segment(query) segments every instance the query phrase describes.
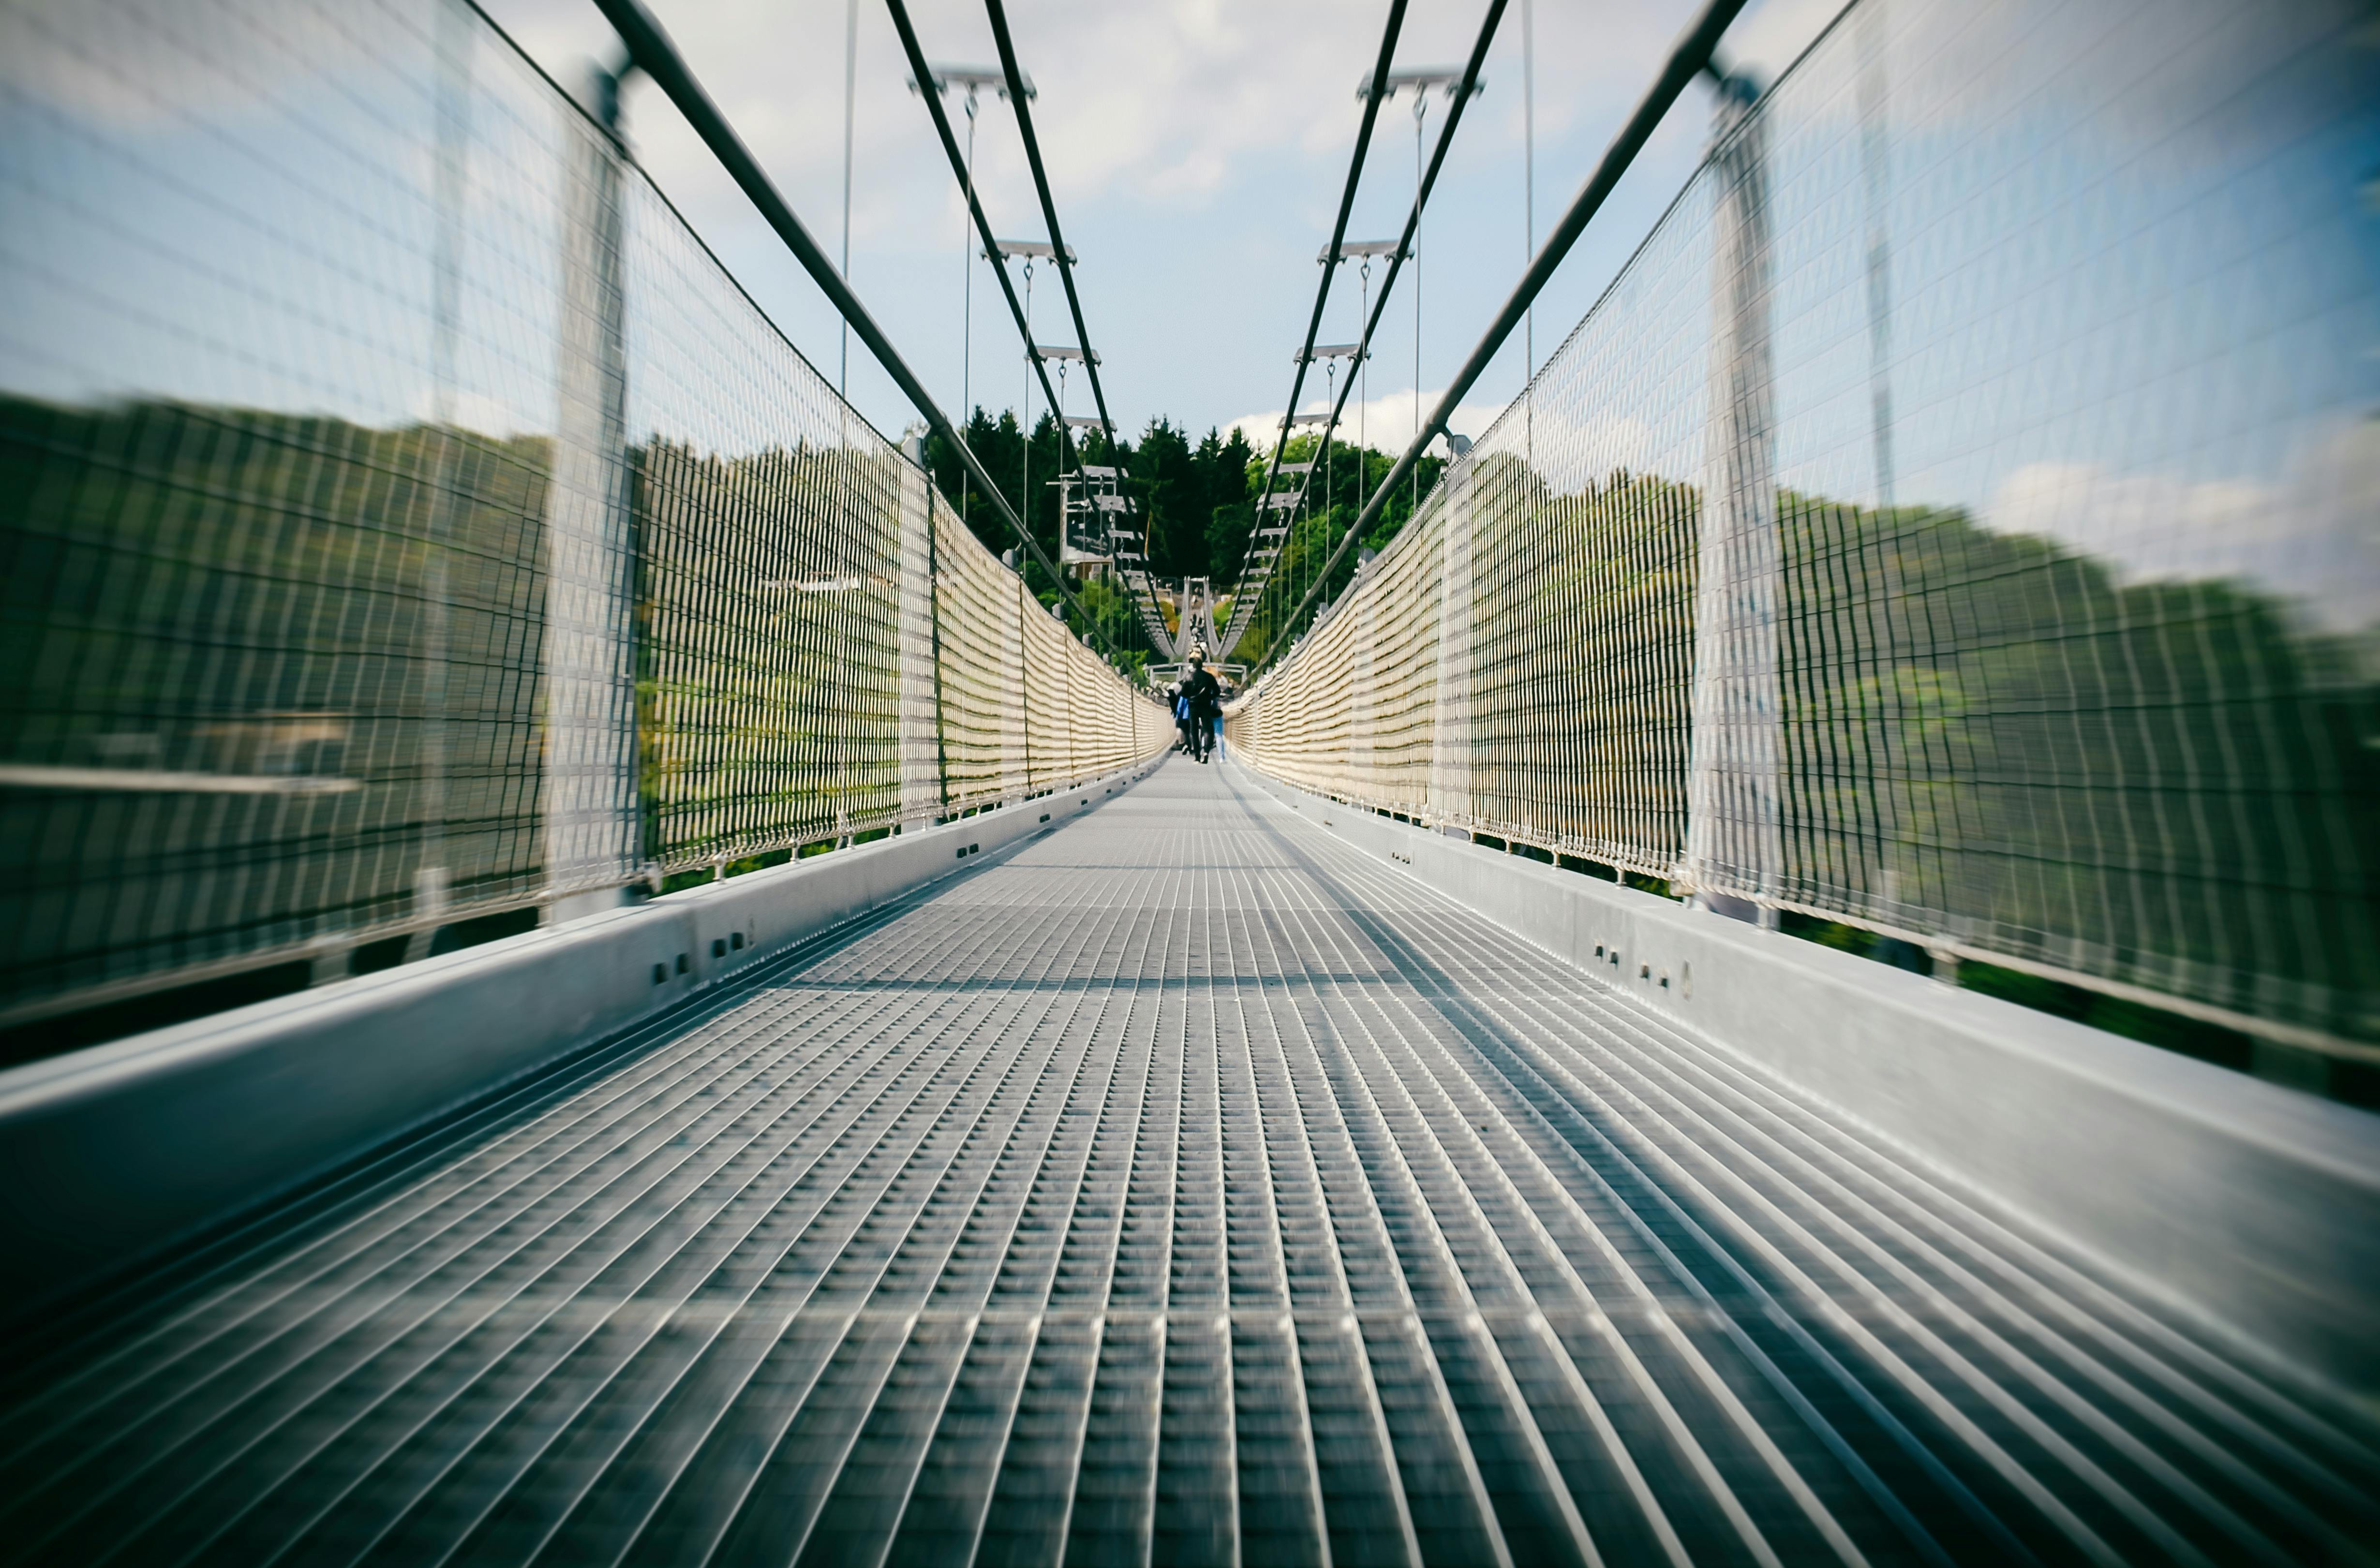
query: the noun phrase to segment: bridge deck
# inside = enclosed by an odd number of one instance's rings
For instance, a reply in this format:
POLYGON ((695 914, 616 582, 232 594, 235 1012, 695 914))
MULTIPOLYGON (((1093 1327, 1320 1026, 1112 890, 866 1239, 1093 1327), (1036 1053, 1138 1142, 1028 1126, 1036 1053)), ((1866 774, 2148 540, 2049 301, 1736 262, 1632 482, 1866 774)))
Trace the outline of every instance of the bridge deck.
POLYGON ((1087 1563, 2363 1561, 2380 1465, 2360 1416, 2297 1394, 2045 1240, 1942 1189, 1803 1099, 1334 838, 1231 772, 1175 762, 1130 796, 702 1003, 699 1010, 194 1263, 0 1376, 0 1558, 55 1562, 1087 1563))

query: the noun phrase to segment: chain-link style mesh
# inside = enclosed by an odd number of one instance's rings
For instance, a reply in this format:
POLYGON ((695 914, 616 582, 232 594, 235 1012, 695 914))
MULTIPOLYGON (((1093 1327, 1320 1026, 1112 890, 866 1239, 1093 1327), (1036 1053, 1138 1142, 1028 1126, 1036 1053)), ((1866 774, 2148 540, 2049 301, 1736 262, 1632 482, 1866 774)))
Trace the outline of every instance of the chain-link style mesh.
POLYGON ((933 520, 936 543, 935 603, 942 631, 938 652, 943 781, 949 801, 962 809, 1023 791, 1025 705, 1016 699, 1025 678, 1018 632, 1023 596, 1012 577, 978 550, 968 549, 973 535, 954 515, 937 504, 933 520))
POLYGON ((1153 752, 1168 727, 953 521, 928 531, 929 488, 773 328, 599 123, 457 0, 213 0, 51 6, 4 0, 0 17, 0 1023, 275 961, 344 973, 356 944, 388 940, 417 954, 456 922, 1018 797, 1153 752))
POLYGON ((1347 799, 1673 880, 1678 889, 1840 918, 1938 947, 2131 991, 2333 1049, 2380 1039, 2380 63, 2351 5, 2002 5, 1981 12, 1929 0, 1861 0, 1756 104, 1721 103, 1710 157, 1603 299, 1302 648, 1259 683, 1230 720, 1243 755, 1283 777, 1347 799), (1431 587, 1448 598, 1437 665, 1463 681, 1415 706, 1431 587), (1427 773, 1386 760, 1417 745, 1432 753, 1427 773))

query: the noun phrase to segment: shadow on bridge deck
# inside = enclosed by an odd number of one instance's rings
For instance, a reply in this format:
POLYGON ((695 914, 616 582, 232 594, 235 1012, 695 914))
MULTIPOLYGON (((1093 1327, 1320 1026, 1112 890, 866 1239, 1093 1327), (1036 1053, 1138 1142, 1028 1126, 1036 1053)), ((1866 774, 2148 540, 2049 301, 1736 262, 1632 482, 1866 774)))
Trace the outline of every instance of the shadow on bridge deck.
POLYGON ((1764 1076, 1277 805, 1234 772, 1176 761, 1125 797, 722 992, 674 1038, 550 1088, 470 1147, 447 1149, 165 1277, 142 1303, 42 1345, 0 1384, 0 1558, 10 1562, 1456 1562, 2357 1561, 2380 1527, 2374 1434, 2357 1413, 2282 1383, 2007 1216, 1981 1212, 1764 1076))

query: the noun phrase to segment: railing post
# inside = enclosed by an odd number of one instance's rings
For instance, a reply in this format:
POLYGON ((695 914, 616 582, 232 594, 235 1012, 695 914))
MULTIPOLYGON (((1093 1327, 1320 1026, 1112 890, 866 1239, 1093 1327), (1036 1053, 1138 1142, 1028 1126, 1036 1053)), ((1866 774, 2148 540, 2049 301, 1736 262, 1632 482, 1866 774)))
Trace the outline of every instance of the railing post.
POLYGON ((590 85, 595 125, 565 115, 568 152, 562 228, 562 305, 558 347, 559 409, 545 515, 547 595, 543 652, 547 731, 543 833, 551 924, 573 919, 625 903, 638 857, 630 475, 625 450, 625 369, 624 343, 624 158, 617 133, 618 78, 599 70, 590 85))
POLYGON ((1717 115, 1709 430, 1699 535, 1685 858, 1681 878, 1706 908, 1770 923, 1759 903, 1777 892, 1782 876, 1781 709, 1778 646, 1781 565, 1774 478, 1774 389, 1770 334, 1771 249, 1762 121, 1751 113, 1755 96, 1748 83, 1733 78, 1724 84, 1717 115))
MULTIPOLYGON (((899 518, 897 635, 897 740, 901 785, 900 819, 904 824, 933 821, 941 816, 944 799, 939 728, 938 661, 930 482, 914 453, 905 448, 903 460, 897 462, 899 518)), ((856 450, 846 452, 847 460, 860 461, 856 450)))
POLYGON ((1441 568, 1430 774, 1427 809, 1433 826, 1472 821, 1472 705, 1471 678, 1472 541, 1475 469, 1469 461, 1458 461, 1450 476, 1444 519, 1443 564, 1441 568))

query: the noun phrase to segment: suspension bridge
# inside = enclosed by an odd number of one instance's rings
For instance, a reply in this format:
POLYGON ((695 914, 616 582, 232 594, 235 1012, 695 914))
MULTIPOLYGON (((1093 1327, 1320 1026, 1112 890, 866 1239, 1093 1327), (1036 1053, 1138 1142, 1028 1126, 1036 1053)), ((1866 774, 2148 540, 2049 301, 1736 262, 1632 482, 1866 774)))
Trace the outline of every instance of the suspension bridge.
POLYGON ((1057 440, 1058 471, 995 477, 830 252, 639 0, 590 0, 617 40, 600 67, 535 58, 471 4, 0 0, 0 1561, 33 1563, 2371 1563, 2380 1552, 2380 559, 2371 541, 2380 410, 2380 53, 2358 8, 1852 0, 1770 81, 1730 67, 1739 0, 1704 6, 1500 298, 1434 279, 1480 337, 1392 462, 1343 435, 1458 133, 1510 18, 1490 0, 1460 65, 1408 60, 1401 0, 1349 60, 1355 140, 1234 573, 1168 579, 1107 387, 1087 315, 1033 114, 1065 87, 988 0, 995 65, 953 67, 892 0, 910 103, 965 208, 967 285, 988 266, 1057 440), (633 152, 624 86, 679 118, 917 416, 881 435, 720 261, 633 152), (1692 176, 1548 356, 1526 334, 1542 291, 1664 124, 1703 139, 1692 176), (1384 112, 1414 106, 1412 198, 1397 235, 1352 228, 1384 112), (1233 675, 1216 762, 1182 756, 1163 683, 1196 650, 1233 675), (978 124, 1014 128, 1037 200, 996 223, 976 178, 978 124), (1520 331, 1524 387, 1482 429, 1450 428, 1520 331), (1035 273, 1058 276, 1073 343, 1036 340, 1035 273))

